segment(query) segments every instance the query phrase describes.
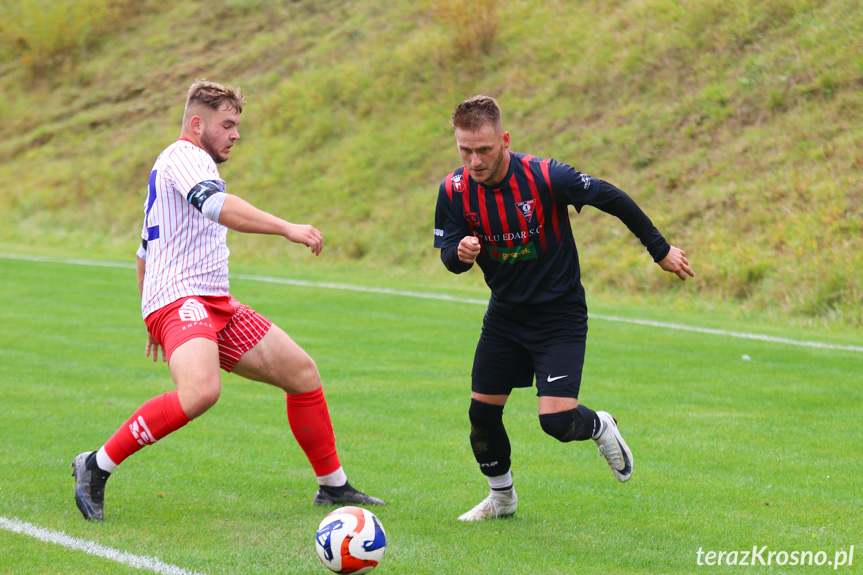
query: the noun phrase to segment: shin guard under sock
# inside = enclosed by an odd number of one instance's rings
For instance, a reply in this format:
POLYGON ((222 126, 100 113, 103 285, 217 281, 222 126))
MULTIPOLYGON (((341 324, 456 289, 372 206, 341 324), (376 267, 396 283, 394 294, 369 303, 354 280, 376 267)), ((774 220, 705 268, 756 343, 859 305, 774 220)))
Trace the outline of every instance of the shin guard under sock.
POLYGON ((157 441, 187 424, 189 419, 182 410, 176 390, 151 399, 144 403, 114 434, 104 445, 105 452, 115 464, 119 465, 125 459, 144 447, 157 441))
POLYGON ((300 446, 303 450, 318 477, 329 475, 341 467, 336 450, 334 433, 322 387, 313 391, 304 393, 287 395, 287 414, 291 430, 300 446))
POLYGON ((488 477, 495 477, 504 475, 511 470, 511 446, 502 419, 502 415, 504 407, 488 404, 472 399, 469 411, 469 417, 471 424, 470 442, 476 460, 482 473, 488 477))

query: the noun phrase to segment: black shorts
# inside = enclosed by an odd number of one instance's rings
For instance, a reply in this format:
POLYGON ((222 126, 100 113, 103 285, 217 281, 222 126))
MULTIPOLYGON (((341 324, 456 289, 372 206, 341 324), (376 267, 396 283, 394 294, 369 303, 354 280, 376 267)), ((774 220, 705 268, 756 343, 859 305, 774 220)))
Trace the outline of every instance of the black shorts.
POLYGON ((530 305, 491 301, 483 322, 481 337, 477 346, 472 373, 472 390, 477 393, 495 395, 509 395, 513 388, 532 386, 535 377, 538 396, 578 398, 585 354, 587 330, 587 310, 583 302, 573 298, 563 298, 546 304, 530 305))

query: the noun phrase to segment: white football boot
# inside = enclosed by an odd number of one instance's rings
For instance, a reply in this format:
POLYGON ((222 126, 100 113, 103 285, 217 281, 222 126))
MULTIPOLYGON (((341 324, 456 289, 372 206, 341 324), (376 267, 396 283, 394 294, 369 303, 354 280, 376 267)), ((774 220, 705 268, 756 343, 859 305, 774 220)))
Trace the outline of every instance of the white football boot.
POLYGON ((516 512, 518 499, 514 488, 507 491, 491 491, 489 496, 472 509, 458 517, 459 521, 476 521, 493 518, 500 518, 512 516, 516 512))
POLYGON ((603 432, 594 440, 600 452, 605 458, 618 481, 625 482, 630 479, 633 469, 633 455, 619 432, 616 421, 609 413, 598 410, 597 415, 605 426, 603 432))

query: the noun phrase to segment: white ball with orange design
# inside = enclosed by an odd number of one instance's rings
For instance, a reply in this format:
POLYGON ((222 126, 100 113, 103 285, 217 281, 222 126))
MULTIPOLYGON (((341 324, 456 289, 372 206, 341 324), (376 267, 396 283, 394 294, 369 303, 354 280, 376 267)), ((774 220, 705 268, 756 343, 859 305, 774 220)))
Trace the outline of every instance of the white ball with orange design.
POLYGON ((315 545, 318 556, 327 568, 338 574, 363 574, 372 571, 382 559, 385 553, 387 542, 385 532, 379 520, 371 511, 355 506, 348 506, 336 509, 327 515, 320 524, 316 534, 315 545))

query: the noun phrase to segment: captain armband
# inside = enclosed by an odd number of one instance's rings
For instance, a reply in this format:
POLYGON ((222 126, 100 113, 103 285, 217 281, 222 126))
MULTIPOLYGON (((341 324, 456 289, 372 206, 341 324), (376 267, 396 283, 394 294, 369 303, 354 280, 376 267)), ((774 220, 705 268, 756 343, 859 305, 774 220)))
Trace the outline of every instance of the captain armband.
POLYGON ((208 180, 196 184, 188 194, 187 199, 189 203, 206 217, 212 221, 218 223, 220 212, 226 198, 225 187, 225 183, 218 180, 208 180))
POLYGON ((145 260, 147 259, 147 239, 143 239, 137 250, 136 254, 140 259, 145 260))

